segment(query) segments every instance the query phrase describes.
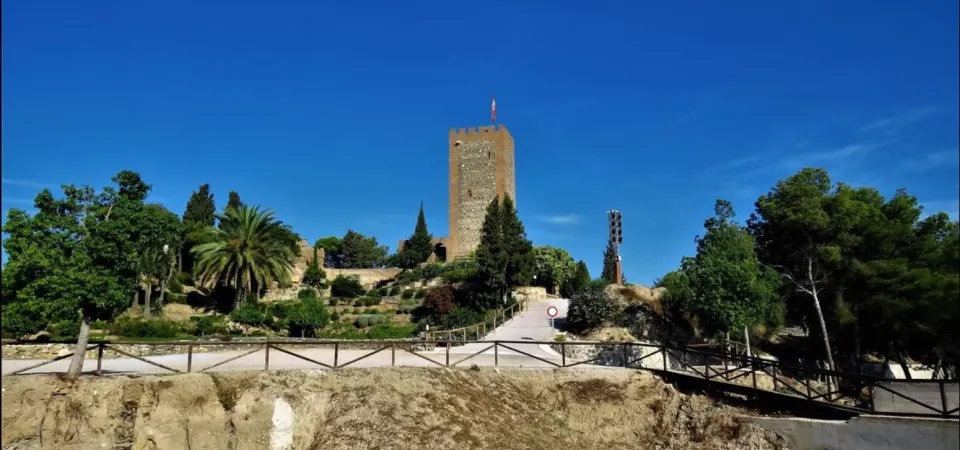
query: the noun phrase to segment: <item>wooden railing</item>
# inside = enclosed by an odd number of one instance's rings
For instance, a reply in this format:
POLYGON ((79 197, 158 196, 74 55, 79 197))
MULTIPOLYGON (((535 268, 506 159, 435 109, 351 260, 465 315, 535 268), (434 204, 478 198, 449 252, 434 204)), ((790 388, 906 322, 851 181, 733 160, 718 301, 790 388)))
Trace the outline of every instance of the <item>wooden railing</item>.
POLYGON ((496 310, 492 315, 483 321, 475 324, 463 327, 446 330, 432 330, 425 332, 425 341, 445 341, 461 343, 470 340, 480 340, 490 331, 494 330, 512 318, 518 313, 527 310, 526 300, 521 300, 514 303, 507 307, 496 310))
MULTIPOLYGON (((701 384, 709 392, 731 392, 758 399, 773 400, 778 407, 803 409, 809 406, 822 406, 853 415, 864 413, 958 419, 960 386, 956 380, 892 380, 852 373, 814 369, 741 355, 672 348, 649 343, 496 341, 464 341, 485 345, 474 353, 453 353, 449 345, 442 351, 428 351, 423 348, 437 344, 449 344, 448 341, 333 341, 314 340, 270 340, 257 342, 225 342, 220 345, 247 349, 216 362, 206 358, 198 369, 194 360, 196 343, 188 343, 184 359, 164 357, 163 363, 119 349, 120 345, 179 346, 184 342, 97 342, 88 346, 87 351, 96 351, 96 369, 86 372, 101 375, 110 373, 131 374, 129 363, 122 363, 125 370, 110 370, 118 360, 103 357, 106 350, 172 373, 208 372, 214 369, 229 370, 225 365, 262 351, 262 369, 271 370, 271 354, 286 358, 273 364, 274 369, 305 368, 291 364, 299 360, 330 370, 350 367, 377 354, 389 353, 389 361, 372 359, 362 365, 381 367, 434 365, 440 367, 455 367, 468 361, 478 365, 520 367, 571 367, 585 365, 619 367, 656 373, 673 382, 701 384), (587 357, 572 357, 576 346, 592 346, 596 352, 587 357), (327 348, 326 352, 307 355, 296 352, 293 348, 305 346, 327 348), (559 356, 535 355, 536 349, 548 345, 558 349, 559 356), (817 386, 812 381, 817 376, 838 381, 835 385, 817 386), (344 349, 362 344, 366 350, 344 349), (760 377, 773 383, 765 388, 760 377)), ((65 355, 12 370, 2 376, 21 375, 73 356, 65 355)), ((232 370, 249 370, 249 365, 245 365, 232 370)), ((4 361, 6 371, 12 361, 4 361)))

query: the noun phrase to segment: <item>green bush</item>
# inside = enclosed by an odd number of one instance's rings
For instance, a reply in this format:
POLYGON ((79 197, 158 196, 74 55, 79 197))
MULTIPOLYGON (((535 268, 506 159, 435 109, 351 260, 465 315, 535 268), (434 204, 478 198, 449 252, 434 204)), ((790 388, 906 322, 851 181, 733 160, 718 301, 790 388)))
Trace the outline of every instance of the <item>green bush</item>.
POLYGON ((169 292, 166 295, 166 303, 173 304, 187 304, 187 295, 181 293, 169 292))
POLYGON ((356 307, 365 306, 365 302, 366 303, 363 299, 358 299, 360 298, 353 300, 353 306, 356 307))
POLYGON ((291 337, 315 337, 315 329, 322 328, 328 324, 330 320, 330 316, 324 304, 314 299, 305 299, 301 303, 291 310, 286 322, 291 337))
POLYGON ((374 306, 380 304, 381 298, 367 297, 365 299, 364 305, 367 306, 374 306))
POLYGON ((444 270, 440 278, 446 283, 456 283, 466 281, 472 278, 477 274, 478 268, 476 261, 472 259, 461 259, 444 266, 444 270))
POLYGON ((111 326, 109 330, 110 334, 124 337, 139 338, 169 338, 176 337, 181 331, 180 327, 174 322, 160 319, 145 320, 140 318, 122 317, 116 320, 111 326))
POLYGON ((276 318, 281 320, 285 320, 289 316, 291 311, 300 303, 296 302, 287 300, 287 301, 276 302, 269 305, 267 309, 267 313, 272 316, 276 318))
POLYGON ((340 302, 340 298, 336 297, 331 297, 328 302, 330 306, 337 306, 340 302))
POLYGON ((195 284, 192 274, 185 272, 177 272, 174 278, 183 286, 194 286, 195 284))
POLYGON ((400 286, 394 285, 389 290, 388 296, 396 296, 400 294, 401 290, 400 286))
POLYGON ((304 288, 299 291, 297 295, 298 299, 302 301, 309 300, 316 300, 319 298, 315 289, 311 288, 304 288))
POLYGON ((173 277, 173 278, 169 280, 167 285, 167 289, 169 293, 180 294, 183 292, 183 284, 179 281, 177 277, 173 277))
POLYGON ((444 269, 444 265, 440 263, 429 263, 420 267, 419 270, 420 280, 424 281, 428 281, 436 278, 440 276, 444 269))
POLYGON ((363 312, 366 314, 377 314, 378 312, 378 310, 374 308, 368 308, 363 312))
POLYGON ((346 277, 342 275, 339 275, 331 281, 331 296, 334 296, 348 298, 355 298, 364 294, 364 290, 360 282, 359 277, 355 276, 346 277))
POLYGON ((411 299, 413 296, 415 292, 413 289, 406 289, 402 292, 401 297, 403 299, 411 299))
POLYGON ((364 328, 370 326, 370 316, 368 316, 364 315, 364 316, 357 317, 354 321, 355 326, 359 328, 364 328))
POLYGON ((421 276, 418 269, 407 269, 398 274, 395 278, 396 281, 401 284, 408 284, 420 280, 421 276))
POLYGON ((390 289, 386 286, 382 286, 377 289, 378 296, 382 298, 388 296, 389 294, 390 289))
POLYGON ((55 323, 49 326, 48 329, 52 339, 57 340, 75 340, 79 337, 80 324, 79 320, 70 321, 66 320, 55 323))
POLYGON ((377 324, 369 329, 365 337, 367 339, 379 340, 400 339, 413 337, 416 325, 403 325, 377 324))
POLYGON ((579 293, 573 296, 570 300, 568 312, 566 320, 566 327, 571 331, 579 333, 591 329, 599 327, 611 318, 614 312, 614 307, 612 301, 606 294, 603 288, 597 285, 591 284, 579 293))
POLYGON ((226 316, 215 314, 214 315, 192 316, 189 321, 194 324, 195 329, 191 330, 195 336, 210 336, 220 334, 226 334, 228 330, 226 324, 226 316))
POLYGON ((96 320, 92 322, 91 321, 90 327, 94 330, 109 330, 110 326, 110 323, 102 320, 96 320))
POLYGON ((330 315, 330 318, 331 322, 338 322, 340 319, 340 313, 335 311, 330 315))
POLYGON ((427 290, 423 288, 421 288, 416 291, 414 295, 414 298, 421 299, 425 298, 426 294, 427 294, 427 290))
POLYGON ((272 321, 272 317, 268 315, 265 307, 251 302, 245 302, 229 314, 232 321, 242 325, 258 327, 267 325, 272 321))

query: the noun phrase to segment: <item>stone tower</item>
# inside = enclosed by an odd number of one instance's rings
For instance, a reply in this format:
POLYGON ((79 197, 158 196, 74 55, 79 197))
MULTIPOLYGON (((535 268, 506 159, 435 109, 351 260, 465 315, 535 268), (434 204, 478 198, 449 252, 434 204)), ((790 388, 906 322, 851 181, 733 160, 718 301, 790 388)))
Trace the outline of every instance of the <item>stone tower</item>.
POLYGON ((514 141, 505 126, 492 126, 457 130, 451 129, 449 135, 449 226, 450 234, 446 248, 448 261, 475 250, 479 243, 481 230, 487 206, 496 197, 502 198, 507 194, 515 201, 514 141))

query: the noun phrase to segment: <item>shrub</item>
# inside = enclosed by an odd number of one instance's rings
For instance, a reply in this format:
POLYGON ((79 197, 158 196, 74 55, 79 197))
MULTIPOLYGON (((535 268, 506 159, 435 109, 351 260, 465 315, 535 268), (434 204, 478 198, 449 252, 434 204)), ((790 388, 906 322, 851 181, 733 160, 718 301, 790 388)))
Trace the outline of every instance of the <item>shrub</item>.
POLYGON ((381 315, 372 315, 371 318, 371 325, 375 325, 386 321, 385 317, 381 315))
POLYGON ((614 307, 611 301, 602 288, 597 285, 589 285, 584 290, 577 294, 570 300, 566 323, 567 328, 571 331, 577 332, 581 332, 601 326, 610 319, 614 311, 614 307))
POLYGON ((331 281, 331 296, 334 296, 348 298, 355 298, 364 294, 364 290, 357 276, 352 276, 346 277, 342 275, 339 275, 331 281))
POLYGON ((355 319, 354 323, 358 328, 362 328, 370 326, 370 317, 368 316, 360 316, 355 319))
POLYGON ((311 300, 316 300, 319 298, 315 289, 307 287, 309 288, 303 288, 299 291, 297 295, 298 299, 302 301, 311 300))
POLYGON ((400 286, 394 285, 389 290, 389 295, 392 296, 396 296, 400 294, 401 290, 400 286))
POLYGON ((353 306, 356 307, 365 306, 365 300, 363 299, 356 299, 355 301, 354 299, 353 306))
POLYGON ((325 327, 330 322, 330 316, 325 306, 320 302, 314 299, 306 299, 298 305, 290 310, 287 322, 290 337, 315 337, 315 329, 325 327))
POLYGON ((187 295, 180 293, 168 292, 166 295, 166 303, 173 304, 187 304, 187 295))
POLYGON ((328 301, 329 305, 332 306, 337 306, 339 303, 340 302, 340 298, 336 297, 331 297, 328 301))
POLYGON ((390 288, 383 286, 378 288, 377 289, 377 293, 378 297, 383 297, 388 296, 390 288))
POLYGON ((444 265, 440 263, 430 263, 424 265, 420 267, 420 280, 427 281, 440 277, 444 270, 444 265))
POLYGON ((177 277, 174 277, 169 280, 167 285, 167 289, 169 293, 180 294, 183 292, 183 284, 179 281, 177 277))
POLYGON ((90 328, 96 330, 109 330, 110 326, 110 323, 102 320, 96 320, 92 322, 91 321, 90 328))
POLYGON ((414 291, 413 289, 406 289, 401 293, 401 298, 406 299, 410 299, 413 297, 414 291))
POLYGON ((365 314, 377 314, 378 312, 378 310, 374 308, 369 308, 364 311, 365 314))
POLYGON ((140 318, 122 317, 114 322, 110 328, 110 334, 124 337, 143 338, 171 338, 177 336, 181 331, 178 325, 174 322, 160 319, 146 320, 140 318))
POLYGON ((379 302, 381 300, 382 296, 379 290, 373 289, 375 290, 370 290, 366 295, 367 298, 371 298, 375 299, 379 302))
POLYGON ((185 272, 178 272, 174 277, 181 285, 186 286, 194 286, 195 284, 192 274, 185 272))
POLYGON ((338 322, 340 319, 340 313, 335 311, 330 315, 330 318, 331 322, 338 322))
POLYGON ((266 312, 266 308, 252 302, 246 302, 230 313, 231 320, 236 323, 248 326, 260 327, 268 324, 272 321, 270 316, 266 312))
POLYGON ((364 306, 374 306, 379 304, 381 300, 380 298, 369 297, 365 297, 364 302, 364 306))
POLYGON ((289 318, 290 312, 300 303, 287 300, 287 301, 276 302, 271 304, 267 307, 267 313, 272 316, 281 320, 285 320, 288 316, 289 318))
POLYGON ((216 314, 212 315, 194 316, 189 319, 195 326, 194 334, 200 336, 207 336, 219 334, 226 334, 228 330, 226 324, 226 316, 216 314))
POLYGON ((425 297, 427 293, 427 289, 425 289, 421 288, 416 291, 414 295, 414 298, 421 299, 425 298, 425 297))
POLYGON ((400 339, 413 337, 416 325, 403 325, 377 324, 369 329, 366 336, 367 339, 383 340, 390 339, 400 339))
POLYGON ((443 315, 448 313, 455 307, 456 291, 452 286, 446 285, 433 287, 426 295, 423 303, 423 307, 429 314, 436 315, 443 315))
POLYGON ((53 324, 48 327, 48 331, 54 340, 75 340, 79 337, 80 324, 79 320, 70 321, 66 320, 53 324))
POLYGON ((441 275, 441 279, 448 284, 466 281, 472 278, 477 274, 478 268, 476 261, 471 259, 465 259, 461 260, 458 260, 452 263, 445 265, 443 273, 441 275))
POLYGON ((418 269, 407 269, 398 274, 395 278, 396 281, 401 284, 408 284, 419 280, 421 276, 418 269))
POLYGON ((308 265, 303 275, 302 281, 302 285, 312 287, 318 289, 322 289, 326 287, 326 273, 320 268, 319 263, 316 258, 316 251, 314 251, 314 258, 308 265))

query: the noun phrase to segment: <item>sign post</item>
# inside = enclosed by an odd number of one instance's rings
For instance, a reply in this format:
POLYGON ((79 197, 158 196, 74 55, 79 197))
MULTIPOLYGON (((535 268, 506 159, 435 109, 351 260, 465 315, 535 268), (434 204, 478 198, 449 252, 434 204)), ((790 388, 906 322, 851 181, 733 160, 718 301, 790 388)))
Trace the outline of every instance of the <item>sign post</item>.
POLYGON ((547 315, 549 316, 551 328, 555 328, 555 317, 556 317, 558 313, 558 309, 554 306, 550 306, 547 310, 547 315))

